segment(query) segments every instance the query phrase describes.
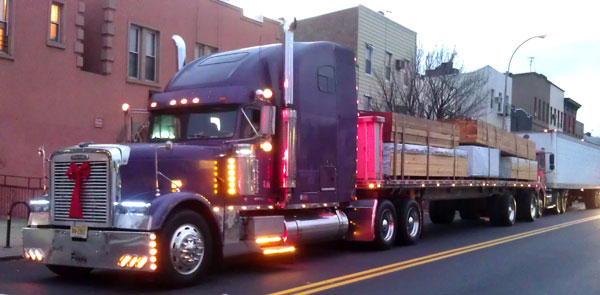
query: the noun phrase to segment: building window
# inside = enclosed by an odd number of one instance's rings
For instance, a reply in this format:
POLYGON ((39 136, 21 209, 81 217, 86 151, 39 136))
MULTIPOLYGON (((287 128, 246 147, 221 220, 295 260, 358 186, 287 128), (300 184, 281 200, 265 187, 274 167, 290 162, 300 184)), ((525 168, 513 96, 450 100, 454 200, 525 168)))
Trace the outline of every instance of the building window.
POLYGON ((134 79, 142 80, 148 82, 157 82, 157 76, 158 42, 159 33, 157 31, 135 25, 131 25, 129 30, 128 63, 128 77, 134 79))
POLYGON ((62 24, 63 4, 56 2, 51 2, 50 12, 50 16, 49 41, 57 43, 63 43, 62 31, 62 24))
POLYGON ((386 52, 385 63, 385 79, 388 81, 392 80, 391 79, 391 70, 392 54, 388 52, 386 52))
POLYGON ((501 106, 502 108, 502 94, 500 91, 498 98, 497 108, 497 112, 501 112, 502 111, 501 106))
POLYGON ((373 50, 373 46, 372 46, 368 44, 366 46, 366 50, 365 63, 366 61, 365 68, 365 74, 369 74, 368 75, 372 74, 372 62, 373 50))
POLYGON ((490 105, 490 108, 493 109, 494 107, 494 89, 491 89, 490 105))
POLYGON ((534 118, 537 119, 538 117, 538 111, 537 104, 538 100, 537 102, 537 97, 534 97, 534 118))
POLYGON ((214 53, 218 52, 218 49, 219 48, 208 45, 200 43, 198 43, 196 44, 195 53, 195 57, 196 59, 201 57, 210 55, 214 53))
POLYGON ((371 110, 372 108, 372 97, 367 95, 365 95, 364 98, 364 106, 365 110, 371 110))
POLYGON ((9 53, 9 25, 9 0, 0 0, 0 52, 5 53, 9 53))

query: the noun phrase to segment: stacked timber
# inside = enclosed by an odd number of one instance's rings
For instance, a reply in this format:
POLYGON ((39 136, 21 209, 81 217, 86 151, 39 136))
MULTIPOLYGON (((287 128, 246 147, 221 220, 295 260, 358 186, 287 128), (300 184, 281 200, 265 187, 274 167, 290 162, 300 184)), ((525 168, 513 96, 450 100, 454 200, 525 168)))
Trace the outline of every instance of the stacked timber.
POLYGON ((460 137, 460 131, 458 127, 452 124, 424 119, 395 113, 383 112, 361 112, 360 116, 376 116, 385 118, 382 129, 383 149, 383 174, 389 177, 400 178, 406 177, 419 178, 434 177, 438 178, 457 177, 466 177, 468 168, 466 153, 457 149, 460 137))
POLYGON ((468 168, 467 153, 461 150, 409 144, 384 143, 383 158, 383 175, 402 177, 466 177, 468 168))
POLYGON ((456 119, 443 121, 453 123, 460 128, 460 146, 465 150, 473 150, 477 146, 489 149, 488 163, 481 161, 485 152, 481 151, 469 153, 469 162, 471 166, 469 176, 479 176, 479 174, 471 174, 471 170, 484 170, 485 166, 488 165, 487 169, 499 171, 496 175, 489 173, 490 177, 498 177, 503 179, 526 180, 537 180, 536 146, 534 142, 514 134, 495 127, 480 120, 466 119, 456 119), (496 154, 493 149, 499 150, 501 156, 498 164, 496 156, 491 158, 491 154, 496 154))
POLYGON ((513 133, 508 132, 486 123, 480 120, 466 119, 454 119, 452 120, 445 120, 444 122, 452 123, 459 127, 460 131, 460 145, 470 145, 481 146, 499 149, 502 155, 522 158, 532 160, 536 160, 535 151, 535 143, 527 139, 521 137, 513 133))
POLYGON ((530 160, 516 157, 501 157, 500 164, 500 178, 507 179, 511 179, 528 180, 533 181, 537 180, 537 161, 530 160))

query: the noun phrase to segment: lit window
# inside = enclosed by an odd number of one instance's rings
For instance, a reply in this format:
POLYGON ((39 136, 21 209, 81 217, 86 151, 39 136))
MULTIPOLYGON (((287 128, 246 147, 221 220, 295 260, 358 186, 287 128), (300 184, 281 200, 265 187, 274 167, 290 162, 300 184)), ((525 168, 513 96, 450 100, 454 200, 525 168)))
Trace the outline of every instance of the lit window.
POLYGON ((128 63, 128 77, 130 78, 142 80, 150 82, 157 82, 157 70, 158 48, 159 32, 135 25, 131 25, 129 30, 128 63))
POLYGON ((61 23, 62 11, 63 6, 60 3, 52 2, 50 10, 50 32, 49 40, 55 42, 60 43, 63 41, 61 37, 62 31, 61 23))
POLYGON ((8 0, 0 0, 0 52, 8 53, 9 43, 9 34, 8 30, 9 20, 9 9, 8 0))
POLYGON ((365 74, 371 74, 372 72, 372 60, 373 50, 373 46, 372 46, 368 44, 366 46, 366 51, 365 62, 366 60, 365 69, 365 74))
POLYGON ((210 55, 214 53, 218 52, 218 48, 204 44, 200 43, 196 43, 195 53, 195 57, 196 59, 201 57, 210 55))

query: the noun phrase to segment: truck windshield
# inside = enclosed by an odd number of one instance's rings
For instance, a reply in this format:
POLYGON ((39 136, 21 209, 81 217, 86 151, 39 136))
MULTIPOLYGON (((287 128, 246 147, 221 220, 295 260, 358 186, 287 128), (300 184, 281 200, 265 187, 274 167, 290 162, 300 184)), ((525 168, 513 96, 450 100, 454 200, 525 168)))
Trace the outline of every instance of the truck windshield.
POLYGON ((217 106, 213 107, 206 107, 201 109, 182 112, 162 113, 153 114, 150 120, 151 124, 150 138, 152 141, 199 139, 231 138, 234 135, 236 123, 238 107, 234 106, 217 106))

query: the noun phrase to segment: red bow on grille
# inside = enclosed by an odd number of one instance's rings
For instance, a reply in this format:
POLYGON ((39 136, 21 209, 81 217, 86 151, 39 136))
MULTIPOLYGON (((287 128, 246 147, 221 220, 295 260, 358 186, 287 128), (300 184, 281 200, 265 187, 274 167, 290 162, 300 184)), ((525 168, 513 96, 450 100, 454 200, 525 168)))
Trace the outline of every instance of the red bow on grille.
POLYGON ((80 167, 77 164, 73 163, 70 164, 70 168, 67 170, 66 174, 71 180, 75 180, 75 185, 73 191, 69 215, 70 218, 83 218, 80 197, 82 186, 82 181, 88 178, 90 174, 90 167, 88 162, 83 162, 80 167))

